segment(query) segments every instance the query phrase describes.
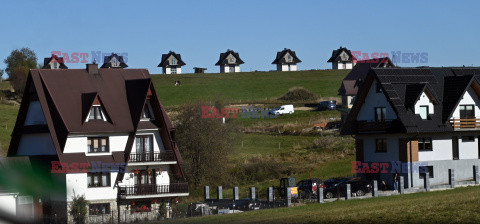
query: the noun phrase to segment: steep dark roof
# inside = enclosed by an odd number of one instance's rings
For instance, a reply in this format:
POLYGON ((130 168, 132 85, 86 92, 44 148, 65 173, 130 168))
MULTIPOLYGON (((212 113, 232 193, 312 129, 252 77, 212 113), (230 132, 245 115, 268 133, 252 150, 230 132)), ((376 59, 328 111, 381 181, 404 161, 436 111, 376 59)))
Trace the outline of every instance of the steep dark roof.
POLYGON ((214 65, 218 66, 224 64, 230 64, 230 63, 226 61, 228 56, 228 55, 232 54, 236 59, 235 65, 244 64, 243 60, 241 60, 238 53, 233 51, 233 50, 228 49, 225 53, 221 53, 218 62, 214 65))
POLYGON ((68 69, 68 68, 64 63, 63 57, 59 57, 56 55, 52 54, 52 56, 48 58, 44 58, 44 64, 42 68, 43 69, 51 69, 51 67, 49 63, 53 60, 51 59, 53 59, 59 63, 59 68, 62 69, 68 69))
POLYGON ((357 95, 358 91, 358 87, 362 84, 371 68, 383 68, 396 67, 388 57, 384 58, 372 59, 368 60, 358 61, 356 65, 352 69, 343 80, 341 87, 338 91, 338 95, 345 95, 352 96, 357 95))
POLYGON ((103 68, 117 68, 111 66, 111 60, 114 58, 116 58, 120 63, 119 67, 121 68, 125 68, 129 66, 124 62, 123 56, 120 56, 114 53, 113 53, 109 56, 105 56, 104 59, 104 64, 100 67, 103 68))
POLYGON ((171 51, 167 54, 162 54, 162 59, 160 63, 157 67, 163 67, 169 65, 170 65, 168 59, 168 58, 173 55, 177 60, 179 66, 183 66, 186 65, 181 58, 181 55, 176 53, 172 51, 171 51))
POLYGON ((346 48, 340 46, 340 48, 336 50, 333 50, 331 58, 326 62, 352 62, 356 60, 356 58, 352 55, 351 51, 346 48), (349 59, 345 61, 343 61, 340 56, 340 55, 342 52, 346 52, 346 53, 349 57, 349 59))
MULTIPOLYGON (((145 103, 148 97, 156 119, 152 121, 159 130, 165 149, 175 153, 178 164, 171 167, 177 177, 184 177, 180 166, 183 162, 173 138, 174 127, 167 115, 157 95, 148 70, 144 69, 104 69, 100 68, 97 73, 90 73, 84 69, 53 70, 41 69, 31 69, 27 80, 26 89, 32 91, 25 91, 21 104, 8 153, 9 156, 16 156, 20 140, 26 129, 25 120, 32 94, 37 96, 45 115, 48 131, 51 135, 58 158, 62 162, 89 162, 93 160, 105 162, 126 162, 132 148, 135 134, 139 128, 140 120, 145 103), (93 134, 97 133, 129 133, 129 139, 124 151, 114 152, 110 155, 102 156, 87 156, 83 153, 63 153, 68 134, 93 134), (97 97, 108 117, 110 122, 98 121, 92 121, 84 122, 86 115, 97 97)), ((147 125, 150 129, 152 125, 147 125)))
POLYGON ((296 55, 295 51, 293 51, 289 49, 284 48, 284 50, 276 53, 276 59, 271 63, 274 64, 294 64, 302 62, 296 55), (292 62, 286 62, 284 57, 288 52, 293 58, 292 62))
POLYGON ((463 68, 448 67, 444 68, 372 68, 369 72, 364 85, 359 91, 358 97, 353 107, 342 130, 342 134, 356 134, 356 126, 355 128, 356 117, 364 102, 366 94, 373 84, 375 80, 380 84, 388 101, 398 116, 399 127, 395 132, 418 133, 424 133, 453 131, 449 119, 468 87, 474 84, 480 88, 480 84, 477 79, 480 77, 480 68, 463 68), (435 113, 430 115, 430 120, 422 120, 418 114, 415 114, 413 106, 418 99, 420 95, 424 90, 434 103, 434 109, 435 113))

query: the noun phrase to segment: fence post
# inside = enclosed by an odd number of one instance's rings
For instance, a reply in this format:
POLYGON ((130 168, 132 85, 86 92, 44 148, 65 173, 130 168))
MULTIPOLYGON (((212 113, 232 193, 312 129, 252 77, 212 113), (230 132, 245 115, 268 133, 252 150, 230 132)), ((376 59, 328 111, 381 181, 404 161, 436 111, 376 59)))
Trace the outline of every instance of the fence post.
POLYGON ((255 200, 255 187, 251 187, 250 190, 250 196, 251 200, 255 200))
POLYGON ((324 198, 323 187, 321 186, 319 186, 318 191, 318 203, 322 203, 324 202, 324 198))
POLYGON ((372 187, 372 197, 378 197, 378 182, 377 180, 373 180, 372 187))
POLYGON ((204 200, 206 201, 210 199, 210 190, 209 186, 204 186, 204 200))
POLYGON ((218 186, 217 189, 217 199, 219 200, 223 199, 223 190, 222 186, 218 186))
POLYGON ((273 202, 273 189, 274 188, 270 187, 268 189, 268 200, 269 202, 273 202))
POLYGON ((233 190, 234 200, 239 200, 239 188, 238 187, 234 187, 233 190))
POLYGON ((451 188, 455 188, 455 176, 454 169, 449 169, 449 183, 451 188))
POLYGON ((287 190, 287 207, 291 207, 291 197, 292 199, 291 191, 291 187, 288 187, 287 190))
POLYGON ((346 191, 345 200, 350 200, 351 198, 351 186, 350 184, 346 184, 346 191))
POLYGON ((479 172, 478 167, 479 169, 478 165, 474 165, 473 167, 473 171, 474 175, 473 176, 475 177, 473 177, 475 184, 479 184, 480 180, 479 181, 480 176, 479 178, 479 172))
POLYGON ((404 194, 405 193, 404 190, 404 176, 399 176, 399 192, 400 194, 404 194))
POLYGON ((425 172, 425 180, 424 178, 425 184, 425 188, 428 193, 430 190, 430 185, 429 176, 429 172, 425 172))

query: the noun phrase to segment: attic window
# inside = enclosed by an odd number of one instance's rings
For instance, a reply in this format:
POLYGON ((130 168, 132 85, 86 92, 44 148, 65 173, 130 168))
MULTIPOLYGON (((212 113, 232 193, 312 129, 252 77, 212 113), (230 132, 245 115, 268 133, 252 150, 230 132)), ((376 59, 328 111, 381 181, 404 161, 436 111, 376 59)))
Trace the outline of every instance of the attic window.
POLYGON ((153 117, 151 111, 150 101, 148 100, 147 100, 145 105, 144 108, 142 115, 142 119, 148 120, 149 119, 153 119, 153 117))
POLYGON ((429 118, 429 106, 420 106, 419 113, 420 111, 420 117, 424 120, 430 119, 429 118))
POLYGON ((173 57, 171 61, 172 65, 175 65, 177 63, 175 58, 173 57))
POLYGON ((376 93, 382 93, 383 91, 381 87, 380 83, 377 82, 376 85, 376 93))
POLYGON ((103 110, 101 106, 99 105, 95 105, 91 108, 89 116, 89 120, 103 120, 103 110))
POLYGON ((58 69, 58 63, 56 61, 54 64, 53 62, 53 67, 54 69, 58 69))
POLYGON ((235 58, 233 57, 234 56, 230 57, 230 62, 233 63, 235 62, 235 58))

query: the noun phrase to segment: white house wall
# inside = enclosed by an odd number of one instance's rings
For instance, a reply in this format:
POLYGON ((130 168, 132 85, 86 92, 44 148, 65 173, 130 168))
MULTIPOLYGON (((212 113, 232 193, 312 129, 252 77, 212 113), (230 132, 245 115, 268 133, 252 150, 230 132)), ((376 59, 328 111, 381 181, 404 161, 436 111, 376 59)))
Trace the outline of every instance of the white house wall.
POLYGON ((421 96, 415 104, 414 108, 415 112, 415 114, 420 114, 420 106, 428 106, 429 114, 434 114, 434 106, 433 104, 425 92, 422 92, 421 96))
POLYGON ((96 187, 88 188, 87 173, 76 173, 66 174, 67 199, 68 202, 71 202, 74 195, 85 195, 85 200, 107 200, 116 199, 118 193, 117 189, 114 185, 118 172, 111 172, 110 177, 110 187, 96 187))
POLYGON ((377 81, 374 81, 371 86, 367 95, 364 103, 357 116, 357 120, 361 120, 374 121, 375 119, 375 115, 374 108, 377 107, 385 107, 386 109, 386 120, 392 120, 397 119, 397 116, 395 112, 391 106, 383 92, 377 93, 376 90, 376 85, 377 81))
POLYGON ((54 146, 51 136, 47 133, 44 133, 40 134, 25 134, 21 136, 20 142, 18 147, 17 156, 26 155, 32 156, 37 155, 57 155, 54 146))
POLYGON ((90 156, 101 155, 111 155, 111 151, 124 151, 128 140, 128 133, 123 134, 116 134, 114 135, 110 134, 106 134, 102 135, 102 134, 91 135, 85 136, 87 135, 69 135, 66 142, 64 149, 64 153, 86 153, 87 156, 92 155, 90 156), (88 147, 87 138, 89 137, 108 137, 109 145, 109 152, 105 153, 88 153, 88 147))
POLYGON ((480 106, 480 101, 477 96, 473 89, 470 87, 469 87, 461 99, 459 103, 455 109, 452 115, 452 118, 460 118, 460 111, 459 106, 462 105, 472 105, 473 103, 475 109, 475 113, 476 117, 480 117, 480 111, 479 104, 480 106))
POLYGON ((290 71, 297 71, 297 65, 295 64, 291 64, 290 67, 290 71))
MULTIPOLYGON (((163 165, 159 166, 149 166, 150 169, 160 169, 164 171, 159 171, 156 175, 156 184, 159 185, 169 185, 170 183, 170 179, 169 175, 170 171, 169 165, 163 165)), ((119 184, 119 186, 133 186, 135 183, 134 178, 134 174, 132 173, 126 173, 124 176, 123 180, 119 184)), ((141 168, 139 167, 135 167, 135 169, 145 169, 145 167, 141 168)))
POLYGON ((39 101, 32 101, 29 106, 26 118, 24 125, 33 125, 46 124, 46 120, 40 103, 39 101))
POLYGON ((364 158, 365 162, 382 162, 399 161, 399 138, 396 136, 384 135, 386 136, 379 135, 375 136, 368 136, 362 137, 364 146, 364 158), (376 152, 376 139, 380 139, 383 138, 387 140, 387 152, 376 152))

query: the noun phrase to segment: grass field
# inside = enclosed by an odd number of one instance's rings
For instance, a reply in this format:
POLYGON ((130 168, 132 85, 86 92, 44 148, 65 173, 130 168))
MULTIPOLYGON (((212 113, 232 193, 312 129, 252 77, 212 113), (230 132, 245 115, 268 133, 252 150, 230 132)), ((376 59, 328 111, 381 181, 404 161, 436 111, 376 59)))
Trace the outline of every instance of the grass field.
POLYGON ((236 214, 224 215, 215 215, 196 218, 192 218, 172 220, 168 223, 480 223, 480 187, 469 187, 459 188, 452 190, 421 193, 357 200, 343 201, 321 204, 312 204, 297 207, 261 210, 236 214))
POLYGON ((320 70, 316 71, 278 72, 249 72, 230 74, 221 74, 217 73, 207 74, 186 74, 164 75, 153 75, 154 84, 163 104, 167 106, 185 104, 183 103, 201 99, 209 101, 216 100, 221 100, 229 102, 256 102, 270 100, 274 100, 288 92, 289 89, 295 86, 301 86, 316 94, 321 97, 335 97, 342 80, 350 70, 320 70), (174 86, 175 79, 181 81, 182 86, 174 86))
POLYGON ((8 148, 10 141, 11 136, 10 136, 12 131, 15 124, 16 119, 19 107, 18 106, 10 105, 0 104, 0 155, 5 155, 6 151, 8 148))

